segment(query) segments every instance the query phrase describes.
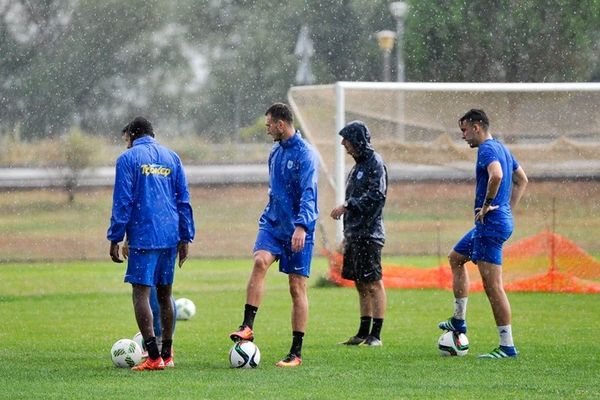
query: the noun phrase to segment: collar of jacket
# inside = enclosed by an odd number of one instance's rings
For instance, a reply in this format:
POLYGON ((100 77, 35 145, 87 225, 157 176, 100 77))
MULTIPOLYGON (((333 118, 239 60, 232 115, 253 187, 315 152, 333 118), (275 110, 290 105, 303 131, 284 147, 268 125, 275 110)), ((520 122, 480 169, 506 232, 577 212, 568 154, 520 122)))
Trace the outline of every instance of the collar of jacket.
POLYGON ((285 148, 287 148, 291 147, 297 143, 301 140, 301 136, 300 131, 296 130, 293 136, 292 135, 289 139, 280 141, 280 145, 285 148))
POLYGON ((354 157, 356 163, 359 163, 367 160, 370 159, 374 152, 375 151, 371 148, 365 148, 367 149, 363 149, 357 157, 354 157))
POLYGON ((156 142, 156 139, 150 136, 144 136, 135 140, 134 139, 133 146, 143 144, 156 142))

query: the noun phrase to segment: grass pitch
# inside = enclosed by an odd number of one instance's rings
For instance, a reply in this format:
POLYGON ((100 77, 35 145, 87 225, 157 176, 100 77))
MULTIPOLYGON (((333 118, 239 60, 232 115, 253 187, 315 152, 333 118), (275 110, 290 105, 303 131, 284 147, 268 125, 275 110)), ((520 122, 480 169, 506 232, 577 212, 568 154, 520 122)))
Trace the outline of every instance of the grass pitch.
MULTIPOLYGON (((229 368, 228 351, 232 344, 227 335, 240 324, 251 261, 245 260, 192 260, 176 273, 175 296, 191 298, 199 309, 194 319, 177 323, 175 342, 176 369, 159 372, 138 373, 113 367, 108 351, 117 339, 133 337, 137 330, 132 309, 130 287, 122 282, 123 266, 105 262, 83 262, 44 264, 5 264, 0 266, 0 357, 0 398, 13 399, 134 399, 230 399, 234 398, 303 399, 377 399, 418 398, 503 399, 600 398, 599 342, 595 341, 600 324, 600 303, 595 295, 508 293, 513 307, 513 329, 521 357, 514 360, 477 360, 476 355, 497 346, 497 335, 489 305, 483 293, 472 294, 469 304, 469 337, 472 347, 466 357, 441 358, 435 345, 439 334, 437 322, 448 317, 452 312, 451 292, 434 290, 388 290, 388 309, 382 335, 384 346, 380 348, 349 348, 335 344, 356 332, 358 325, 358 301, 354 289, 314 286, 326 272, 325 259, 315 259, 309 292, 310 319, 303 352, 304 365, 296 369, 280 370, 273 364, 287 353, 291 342, 290 303, 286 278, 273 266, 267 279, 266 294, 255 323, 256 341, 262 353, 261 365, 255 370, 237 370, 229 368)), ((419 259, 402 259, 406 265, 419 259)))

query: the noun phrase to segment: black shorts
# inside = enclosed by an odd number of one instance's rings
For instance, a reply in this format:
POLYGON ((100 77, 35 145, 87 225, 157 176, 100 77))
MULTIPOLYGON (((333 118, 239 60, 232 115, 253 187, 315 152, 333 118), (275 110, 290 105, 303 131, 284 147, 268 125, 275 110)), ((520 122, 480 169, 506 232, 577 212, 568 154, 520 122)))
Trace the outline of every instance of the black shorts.
POLYGON ((374 242, 362 241, 345 242, 342 273, 342 277, 345 279, 362 282, 374 282, 382 279, 381 254, 382 246, 374 242))

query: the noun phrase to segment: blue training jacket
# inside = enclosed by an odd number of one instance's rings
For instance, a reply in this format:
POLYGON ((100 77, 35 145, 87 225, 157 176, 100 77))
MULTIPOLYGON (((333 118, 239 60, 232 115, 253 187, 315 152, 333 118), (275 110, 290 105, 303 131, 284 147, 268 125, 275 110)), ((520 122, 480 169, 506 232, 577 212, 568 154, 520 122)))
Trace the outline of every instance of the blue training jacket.
POLYGON ((121 242, 126 234, 131 248, 146 249, 158 249, 174 247, 181 241, 190 243, 195 235, 193 216, 187 182, 181 160, 176 153, 160 145, 153 137, 145 136, 134 141, 132 147, 118 157, 116 164, 116 172, 111 220, 107 235, 108 241, 121 242))
POLYGON ((306 231, 306 242, 312 242, 315 227, 319 212, 317 202, 318 170, 319 165, 316 153, 310 144, 304 141, 299 131, 295 131, 295 135, 287 140, 274 144, 268 159, 270 181, 269 194, 269 201, 259 221, 259 229, 265 229, 281 241, 290 241, 296 226, 303 226, 306 231))

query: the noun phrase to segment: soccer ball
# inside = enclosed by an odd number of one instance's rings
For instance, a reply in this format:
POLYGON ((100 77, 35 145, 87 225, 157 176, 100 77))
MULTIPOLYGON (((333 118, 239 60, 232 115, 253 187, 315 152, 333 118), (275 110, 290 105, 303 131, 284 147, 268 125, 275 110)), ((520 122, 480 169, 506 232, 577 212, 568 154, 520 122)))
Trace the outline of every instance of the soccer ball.
POLYGON ((111 355, 113 364, 118 367, 125 368, 130 368, 135 366, 141 362, 142 358, 142 350, 138 344, 134 341, 129 339, 121 339, 114 344, 111 349, 111 355))
POLYGON ((177 314, 177 320, 187 320, 193 317, 196 312, 196 308, 194 303, 190 299, 184 298, 180 298, 175 301, 177 314))
POLYGON ((469 342, 467 337, 465 334, 451 331, 446 331, 438 338, 438 348, 442 356, 465 356, 468 352, 469 346, 469 342))
POLYGON ((145 344, 145 342, 141 333, 142 332, 137 332, 139 333, 136 333, 132 339, 132 340, 138 344, 138 346, 142 349, 142 353, 143 352, 147 351, 145 344))
POLYGON ((259 365, 260 359, 260 351, 258 347, 253 342, 249 341, 241 341, 236 343, 231 349, 229 353, 229 358, 232 368, 255 368, 259 365))

